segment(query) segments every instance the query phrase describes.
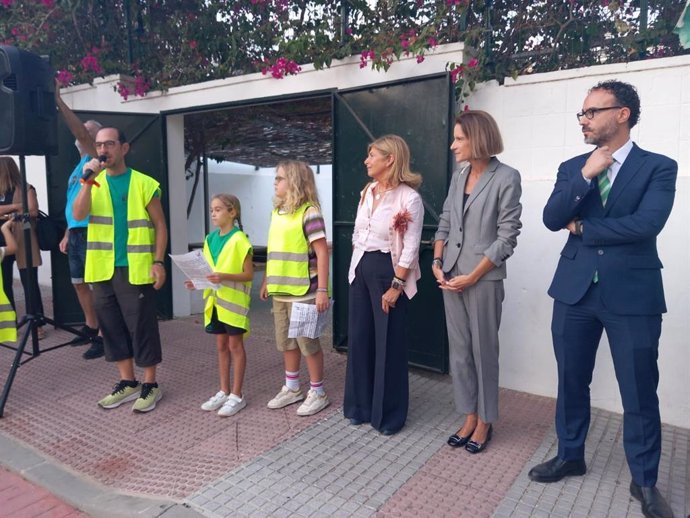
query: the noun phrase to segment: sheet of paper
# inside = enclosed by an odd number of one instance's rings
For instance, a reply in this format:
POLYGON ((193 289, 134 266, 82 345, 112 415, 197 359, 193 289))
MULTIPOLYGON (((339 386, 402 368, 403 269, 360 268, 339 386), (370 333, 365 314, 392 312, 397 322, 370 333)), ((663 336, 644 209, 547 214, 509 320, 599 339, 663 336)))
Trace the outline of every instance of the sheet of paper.
MULTIPOLYGON (((317 312, 316 305, 296 302, 292 304, 290 324, 288 334, 288 338, 306 337, 311 338, 319 338, 328 322, 330 313, 330 309, 321 313, 317 312)), ((331 301, 331 308, 333 303, 331 301)))
POLYGON ((181 254, 175 255, 169 254, 174 264, 184 273, 187 278, 193 282, 195 289, 203 289, 207 288, 218 289, 220 285, 212 283, 206 279, 212 272, 211 268, 206 260, 201 250, 194 250, 185 254, 181 254))

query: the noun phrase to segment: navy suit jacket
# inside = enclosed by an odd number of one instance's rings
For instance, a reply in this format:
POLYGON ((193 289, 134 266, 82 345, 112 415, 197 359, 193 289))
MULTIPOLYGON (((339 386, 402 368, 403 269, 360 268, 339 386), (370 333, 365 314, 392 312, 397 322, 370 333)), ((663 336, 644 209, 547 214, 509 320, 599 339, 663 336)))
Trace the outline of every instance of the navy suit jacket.
POLYGON ((561 231, 572 219, 581 219, 583 223, 583 236, 570 235, 564 247, 548 294, 555 299, 569 305, 577 304, 589 289, 596 270, 603 304, 610 312, 623 315, 651 315, 666 312, 661 273, 662 264, 657 254, 656 239, 670 215, 674 198, 678 164, 670 158, 640 149, 634 145, 618 172, 604 208, 600 197, 597 180, 593 179, 588 185, 580 172, 591 152, 575 157, 560 165, 554 189, 543 211, 543 222, 551 231, 561 231))

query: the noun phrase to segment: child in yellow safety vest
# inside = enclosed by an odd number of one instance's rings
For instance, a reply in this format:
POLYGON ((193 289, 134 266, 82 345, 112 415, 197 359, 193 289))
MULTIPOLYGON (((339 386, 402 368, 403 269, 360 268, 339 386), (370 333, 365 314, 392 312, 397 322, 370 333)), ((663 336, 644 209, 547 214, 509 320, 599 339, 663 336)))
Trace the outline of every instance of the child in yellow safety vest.
MULTIPOLYGON (((207 276, 207 280, 219 286, 215 289, 209 288, 204 291, 205 304, 204 321, 206 333, 215 334, 219 366, 220 390, 200 406, 203 411, 216 411, 219 416, 225 417, 232 416, 247 406, 247 402, 242 391, 242 387, 246 366, 246 355, 243 342, 243 335, 249 332, 249 312, 251 284, 253 274, 252 247, 241 226, 241 208, 238 198, 230 194, 217 194, 211 199, 211 221, 218 228, 207 236, 204 242, 204 255, 214 273, 207 276), (232 385, 230 379, 230 368, 231 364, 233 368, 232 385)), ((184 285, 189 289, 194 289, 193 281, 187 280, 184 285)))
MULTIPOLYGON (((2 276, 0 274, 0 342, 11 341, 16 341, 17 332, 16 329, 16 314, 5 292, 2 276)), ((5 246, 0 246, 0 262, 7 256, 15 253, 17 246, 12 230, 13 220, 11 213, 0 228, 0 230, 5 240, 5 246)))
POLYGON ((323 387, 324 367, 324 358, 319 339, 306 337, 289 338, 288 334, 293 302, 314 304, 319 313, 326 311, 330 305, 328 289, 329 277, 329 256, 324 220, 320 207, 313 171, 306 163, 287 159, 277 165, 274 183, 274 208, 269 229, 266 273, 261 287, 260 298, 267 301, 269 294, 272 299, 277 349, 283 353, 285 372, 285 382, 279 393, 267 403, 269 409, 278 409, 305 400, 297 409, 297 415, 306 416, 318 413, 330 404, 323 387), (300 388, 300 360, 305 357, 310 379, 310 388, 305 398, 300 388))

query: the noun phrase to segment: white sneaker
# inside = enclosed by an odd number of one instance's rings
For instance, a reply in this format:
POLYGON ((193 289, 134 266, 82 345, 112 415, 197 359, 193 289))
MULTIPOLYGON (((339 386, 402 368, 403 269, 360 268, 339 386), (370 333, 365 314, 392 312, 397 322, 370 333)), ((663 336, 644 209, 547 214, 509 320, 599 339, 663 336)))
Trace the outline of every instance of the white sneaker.
POLYGON ((267 407, 271 409, 278 409, 295 403, 300 401, 304 399, 304 396, 300 389, 296 390, 297 391, 290 390, 287 386, 283 386, 278 394, 272 399, 268 402, 267 407))
POLYGON ((233 394, 230 394, 223 405, 216 414, 222 417, 228 417, 234 415, 247 406, 246 399, 245 397, 240 398, 233 394))
POLYGON ((229 396, 222 391, 219 391, 207 401, 201 405, 201 409, 205 411, 213 411, 219 409, 225 403, 229 396))
POLYGON ((326 394, 320 395, 314 390, 310 389, 306 399, 303 404, 300 405, 297 410, 297 415, 302 416, 308 416, 316 414, 328 406, 330 403, 326 394))

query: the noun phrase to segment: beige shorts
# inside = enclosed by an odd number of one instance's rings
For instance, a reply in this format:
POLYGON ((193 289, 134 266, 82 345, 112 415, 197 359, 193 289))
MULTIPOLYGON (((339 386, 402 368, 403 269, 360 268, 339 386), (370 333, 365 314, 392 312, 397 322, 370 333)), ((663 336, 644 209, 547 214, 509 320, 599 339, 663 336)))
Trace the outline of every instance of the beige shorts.
MULTIPOLYGON (((309 356, 318 352, 322 349, 318 338, 314 339, 306 337, 288 338, 289 325, 292 305, 292 302, 285 302, 272 299, 272 310, 274 318, 276 342, 277 350, 283 352, 299 348, 303 356, 309 356)), ((315 304, 315 300, 305 301, 303 303, 315 304)))

